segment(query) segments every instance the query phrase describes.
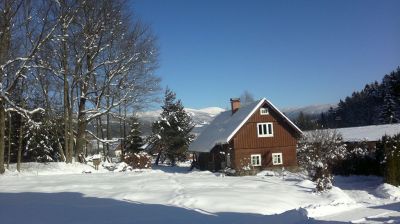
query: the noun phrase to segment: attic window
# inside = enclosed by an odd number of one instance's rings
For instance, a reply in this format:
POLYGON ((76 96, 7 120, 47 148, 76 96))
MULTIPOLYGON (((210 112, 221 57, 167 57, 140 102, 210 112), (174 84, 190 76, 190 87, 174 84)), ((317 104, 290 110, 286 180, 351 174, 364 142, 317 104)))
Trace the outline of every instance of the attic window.
POLYGON ((258 137, 273 137, 273 123, 269 122, 267 123, 257 123, 257 131, 258 137))
POLYGON ((269 113, 269 112, 268 108, 260 108, 260 114, 263 115, 268 115, 269 113))

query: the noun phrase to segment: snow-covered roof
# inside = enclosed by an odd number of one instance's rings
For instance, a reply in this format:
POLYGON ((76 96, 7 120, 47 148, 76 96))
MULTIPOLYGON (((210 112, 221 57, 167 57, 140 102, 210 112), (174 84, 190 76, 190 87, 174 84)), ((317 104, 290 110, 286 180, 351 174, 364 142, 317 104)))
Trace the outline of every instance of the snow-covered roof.
POLYGON ((220 113, 200 134, 191 144, 189 147, 189 151, 198 152, 209 152, 215 145, 228 143, 240 129, 254 113, 258 108, 266 102, 270 107, 281 115, 294 129, 300 133, 302 133, 300 129, 292 122, 270 102, 264 98, 263 99, 241 107, 233 114, 230 110, 220 113))
POLYGON ((381 136, 387 135, 392 136, 400 133, 400 124, 387 124, 383 125, 376 125, 366 126, 356 127, 342 128, 334 129, 343 136, 343 141, 347 142, 370 141, 378 141, 383 137, 381 136))

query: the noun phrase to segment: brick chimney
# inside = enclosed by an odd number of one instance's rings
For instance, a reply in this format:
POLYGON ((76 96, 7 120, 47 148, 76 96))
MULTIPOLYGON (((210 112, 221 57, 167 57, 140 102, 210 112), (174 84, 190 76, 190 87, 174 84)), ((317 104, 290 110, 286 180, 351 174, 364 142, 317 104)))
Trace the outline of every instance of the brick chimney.
POLYGON ((231 98, 230 100, 231 104, 231 109, 233 115, 240 107, 240 98, 231 98))

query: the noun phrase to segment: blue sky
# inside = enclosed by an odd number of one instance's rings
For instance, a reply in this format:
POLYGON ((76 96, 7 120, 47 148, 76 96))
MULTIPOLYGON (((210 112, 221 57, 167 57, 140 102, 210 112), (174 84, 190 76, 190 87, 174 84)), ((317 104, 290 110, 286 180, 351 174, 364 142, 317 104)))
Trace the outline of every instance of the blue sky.
POLYGON ((225 108, 229 106, 229 98, 240 96, 246 89, 257 98, 266 97, 279 107, 303 106, 313 104, 336 103, 356 90, 360 90, 368 83, 376 80, 380 81, 382 77, 400 65, 400 1, 340 0, 329 1, 323 0, 286 1, 282 0, 272 1, 256 0, 252 1, 226 0, 137 0, 132 3, 133 10, 145 23, 150 24, 157 37, 160 50, 160 67, 156 72, 162 79, 162 87, 168 86, 175 91, 186 107, 199 108, 214 106, 225 108))

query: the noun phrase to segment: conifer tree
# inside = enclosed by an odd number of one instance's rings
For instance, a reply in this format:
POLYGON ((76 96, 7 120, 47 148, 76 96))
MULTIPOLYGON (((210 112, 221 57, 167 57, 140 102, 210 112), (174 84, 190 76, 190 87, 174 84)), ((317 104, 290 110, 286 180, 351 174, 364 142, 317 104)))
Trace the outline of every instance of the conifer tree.
POLYGON ((24 133, 24 138, 26 142, 25 147, 26 156, 29 161, 43 162, 62 161, 64 160, 62 153, 61 138, 62 134, 61 130, 62 124, 59 120, 54 119, 54 120, 46 118, 40 118, 41 122, 39 126, 37 123, 30 122, 25 124, 26 133, 24 133))
MULTIPOLYGON (((348 127, 394 123, 400 122, 400 67, 394 71, 384 76, 381 83, 377 82, 377 81, 366 85, 364 89, 360 91, 356 91, 350 96, 339 102, 336 108, 328 111, 325 118, 327 127, 332 128, 348 127)), ((320 119, 319 123, 324 123, 320 119)))
POLYGON ((163 110, 160 119, 153 124, 153 133, 151 139, 152 147, 159 153, 155 164, 158 164, 160 157, 164 156, 169 159, 172 165, 175 165, 176 161, 183 161, 186 157, 188 147, 194 136, 191 132, 193 125, 191 117, 185 111, 181 101, 176 99, 176 94, 171 90, 167 88, 165 92, 163 110))
POLYGON ((141 147, 144 145, 143 140, 141 136, 142 133, 140 129, 140 124, 137 117, 136 116, 132 116, 130 119, 129 123, 130 127, 130 131, 128 135, 125 140, 125 153, 136 153, 141 151, 142 149, 141 147))
POLYGON ((296 120, 295 121, 296 125, 302 130, 310 130, 317 129, 318 126, 317 126, 316 122, 313 121, 309 115, 305 114, 301 111, 298 116, 296 120))
POLYGON ((385 124, 392 123, 397 123, 398 121, 396 115, 396 104, 391 94, 387 93, 386 93, 383 101, 383 105, 380 114, 380 119, 381 123, 385 124))

